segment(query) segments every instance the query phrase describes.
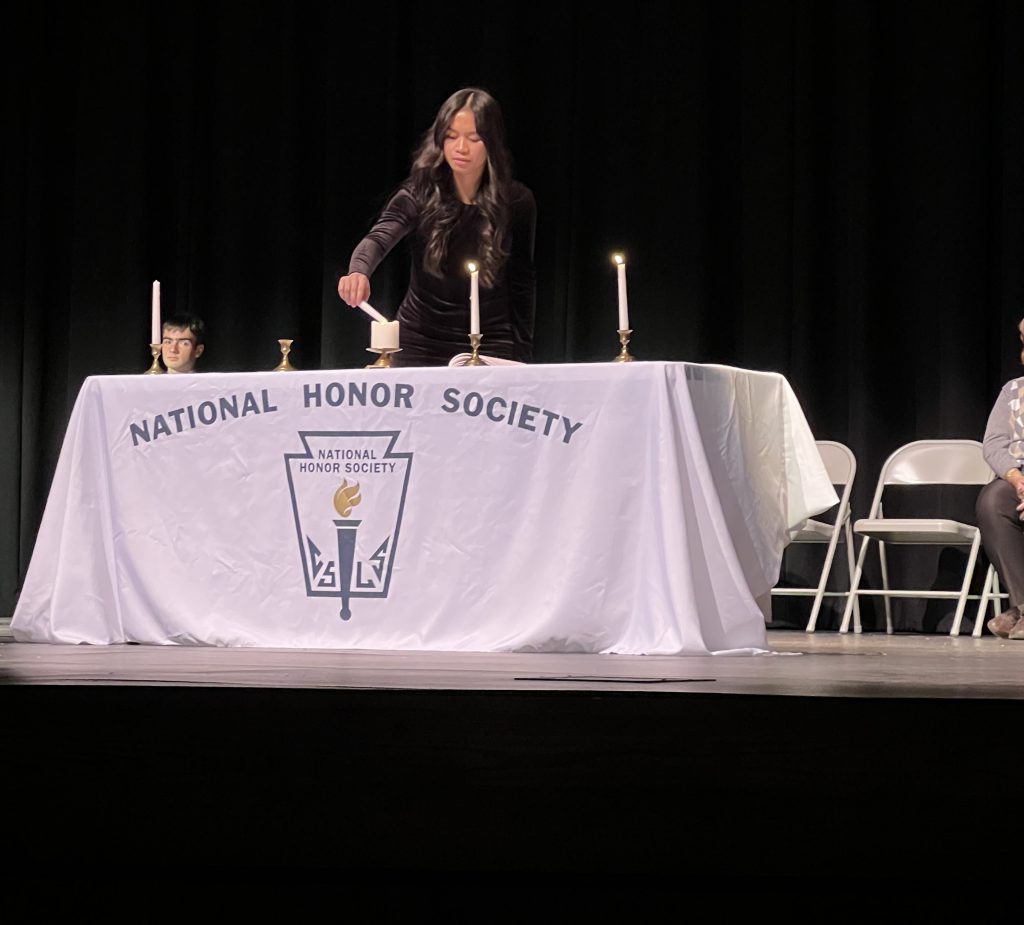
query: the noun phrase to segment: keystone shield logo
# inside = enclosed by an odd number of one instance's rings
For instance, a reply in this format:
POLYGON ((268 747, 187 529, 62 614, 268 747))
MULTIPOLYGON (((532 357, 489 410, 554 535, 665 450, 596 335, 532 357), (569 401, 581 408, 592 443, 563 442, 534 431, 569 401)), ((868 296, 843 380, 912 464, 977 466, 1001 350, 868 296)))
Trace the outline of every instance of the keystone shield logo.
POLYGON ((409 481, 412 453, 393 452, 399 431, 307 431, 298 433, 305 452, 284 454, 307 596, 341 598, 340 618, 347 621, 351 616, 350 599, 388 597, 409 481))

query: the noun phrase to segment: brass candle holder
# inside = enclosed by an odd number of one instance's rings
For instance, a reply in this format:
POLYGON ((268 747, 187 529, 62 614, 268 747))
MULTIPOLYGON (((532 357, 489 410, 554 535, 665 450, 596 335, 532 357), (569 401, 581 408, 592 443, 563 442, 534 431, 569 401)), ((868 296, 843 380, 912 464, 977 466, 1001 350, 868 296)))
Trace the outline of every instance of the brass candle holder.
POLYGON ((619 353, 613 361, 621 363, 634 361, 634 357, 629 352, 628 347, 630 340, 632 329, 620 329, 618 332, 621 348, 619 353))
POLYGON ((365 366, 366 369, 388 369, 392 368, 391 357, 394 353, 400 352, 402 348, 379 348, 369 347, 367 351, 378 353, 379 355, 376 361, 365 366))
POLYGON ((280 363, 272 371, 294 371, 295 367, 290 362, 288 358, 293 340, 291 339, 278 339, 282 356, 280 363))
POLYGON ((466 364, 468 366, 477 366, 484 365, 479 356, 479 349, 482 335, 478 334, 469 334, 471 349, 471 355, 466 364))
POLYGON ((161 354, 162 344, 157 343, 155 344, 149 344, 152 357, 152 364, 145 374, 149 375, 164 374, 165 371, 158 361, 161 354))

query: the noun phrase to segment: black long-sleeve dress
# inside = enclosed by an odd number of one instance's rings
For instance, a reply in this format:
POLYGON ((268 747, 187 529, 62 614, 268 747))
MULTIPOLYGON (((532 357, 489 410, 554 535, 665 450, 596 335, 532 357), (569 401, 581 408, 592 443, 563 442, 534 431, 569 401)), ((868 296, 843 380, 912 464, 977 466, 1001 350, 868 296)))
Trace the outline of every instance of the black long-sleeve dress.
MULTIPOLYGON (((348 273, 360 272, 369 277, 389 252, 401 240, 409 235, 412 261, 409 288, 398 311, 402 352, 393 357, 402 365, 445 365, 456 354, 468 351, 470 280, 465 268, 466 261, 479 258, 480 236, 486 219, 475 205, 462 204, 450 237, 447 256, 440 278, 424 269, 426 240, 418 227, 419 209, 410 191, 403 187, 388 202, 372 229, 352 253, 348 273)), ((483 354, 526 362, 532 358, 536 287, 533 260, 536 208, 532 192, 516 181, 511 185, 509 255, 491 288, 480 286, 481 350, 483 354)))

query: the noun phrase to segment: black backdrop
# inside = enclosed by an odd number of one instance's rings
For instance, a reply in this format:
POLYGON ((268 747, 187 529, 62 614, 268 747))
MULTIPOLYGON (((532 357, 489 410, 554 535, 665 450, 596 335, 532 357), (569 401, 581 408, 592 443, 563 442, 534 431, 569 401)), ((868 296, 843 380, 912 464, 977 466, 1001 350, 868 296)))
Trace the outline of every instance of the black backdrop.
MULTIPOLYGON (((719 362, 785 373, 801 400, 815 435, 849 442, 862 463, 861 511, 882 460, 895 446, 920 436, 979 437, 998 386, 1017 370, 1014 324, 1022 313, 1024 7, 1016 2, 633 2, 607 16, 592 4, 322 4, 262 3, 24 4, 3 14, 0 174, 0 613, 11 613, 27 563, 70 410, 84 376, 146 368, 151 280, 162 280, 164 309, 196 311, 210 324, 207 369, 266 369, 277 363, 277 337, 293 337, 296 366, 347 367, 365 363, 366 320, 336 299, 335 280, 387 193, 405 176, 410 152, 444 98, 462 84, 483 84, 503 102, 518 176, 535 191, 539 208, 537 360, 606 359, 616 347, 613 247, 627 251, 635 351, 642 358, 719 362)), ((398 255, 374 277, 374 302, 395 309, 408 271, 398 255)))

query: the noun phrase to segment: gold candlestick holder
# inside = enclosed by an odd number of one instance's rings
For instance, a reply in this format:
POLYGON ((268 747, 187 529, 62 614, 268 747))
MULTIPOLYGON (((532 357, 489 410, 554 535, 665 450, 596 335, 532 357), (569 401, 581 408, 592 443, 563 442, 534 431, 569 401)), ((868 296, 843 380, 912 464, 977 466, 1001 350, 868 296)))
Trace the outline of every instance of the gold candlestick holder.
POLYGON ((482 335, 478 334, 469 334, 471 349, 471 355, 466 364, 468 366, 475 366, 484 365, 479 356, 479 351, 480 343, 482 339, 482 335))
POLYGON ((628 349, 632 329, 620 329, 618 332, 621 348, 614 361, 620 363, 633 361, 634 357, 630 353, 628 349))
POLYGON ((366 350, 379 354, 376 361, 365 366, 366 369, 387 369, 392 368, 391 357, 394 353, 400 352, 402 348, 377 348, 371 347, 366 350))
POLYGON ((157 343, 155 344, 149 344, 152 357, 152 366, 144 373, 148 375, 163 374, 166 372, 158 361, 162 350, 162 344, 157 343))
POLYGON ((295 367, 290 362, 288 358, 293 340, 291 339, 278 339, 282 356, 280 363, 275 367, 273 371, 294 371, 295 367))

